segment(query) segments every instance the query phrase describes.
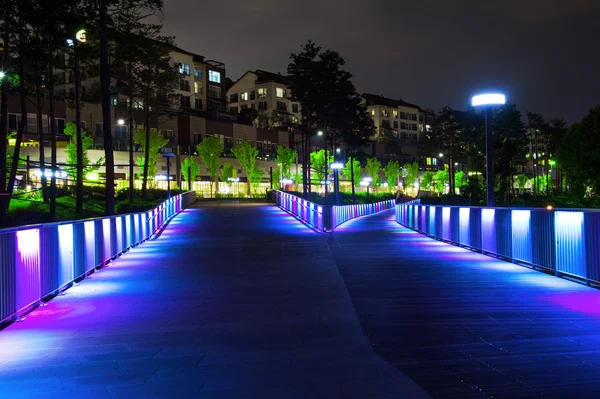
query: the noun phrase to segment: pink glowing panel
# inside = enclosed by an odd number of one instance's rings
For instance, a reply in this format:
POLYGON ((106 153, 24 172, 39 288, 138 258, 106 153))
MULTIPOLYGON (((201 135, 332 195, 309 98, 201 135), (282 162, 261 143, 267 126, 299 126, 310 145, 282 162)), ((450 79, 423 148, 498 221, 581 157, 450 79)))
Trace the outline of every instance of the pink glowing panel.
POLYGON ((124 249, 123 234, 123 217, 119 217, 121 216, 115 218, 116 228, 116 241, 117 245, 116 250, 117 253, 123 250, 124 249))
POLYGON ((72 224, 58 225, 58 230, 59 248, 56 249, 59 251, 59 286, 62 286, 70 282, 74 279, 74 260, 73 247, 74 243, 73 228, 72 224))
POLYGON ((110 218, 102 219, 103 241, 103 255, 102 260, 103 262, 111 258, 111 222, 110 218))
POLYGON ((25 308, 38 300, 41 296, 40 273, 39 229, 29 229, 16 232, 17 246, 16 269, 16 308, 19 310, 25 308))
POLYGON ((85 270, 86 272, 92 269, 95 265, 95 225, 93 221, 89 221, 84 223, 85 240, 85 270))

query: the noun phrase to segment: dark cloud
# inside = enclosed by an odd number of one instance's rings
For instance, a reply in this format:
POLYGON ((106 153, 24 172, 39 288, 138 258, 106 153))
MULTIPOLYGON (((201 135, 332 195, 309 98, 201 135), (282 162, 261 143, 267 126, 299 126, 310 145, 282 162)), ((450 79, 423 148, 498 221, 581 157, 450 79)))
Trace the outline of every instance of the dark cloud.
POLYGON ((322 46, 339 51, 345 59, 359 91, 372 92, 417 103, 423 107, 437 109, 445 105, 464 109, 471 94, 487 88, 501 89, 524 111, 540 112, 550 117, 562 116, 571 121, 579 120, 591 107, 600 102, 600 44, 600 0, 543 1, 539 0, 439 0, 425 0, 410 2, 387 0, 355 1, 314 0, 294 1, 281 0, 225 1, 209 3, 192 0, 166 0, 165 5, 165 33, 176 36, 178 45, 186 49, 226 63, 228 75, 234 80, 247 70, 260 68, 276 72, 286 72, 289 53, 294 52, 310 38, 322 46))

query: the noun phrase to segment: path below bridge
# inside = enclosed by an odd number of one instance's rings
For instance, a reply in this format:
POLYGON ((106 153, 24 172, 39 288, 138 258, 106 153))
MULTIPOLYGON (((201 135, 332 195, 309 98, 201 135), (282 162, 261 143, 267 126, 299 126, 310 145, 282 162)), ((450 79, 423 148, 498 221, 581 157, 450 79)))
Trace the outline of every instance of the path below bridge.
POLYGON ((232 201, 201 202, 174 218, 160 236, 133 249, 107 267, 30 314, 24 322, 16 323, 0 332, 0 397, 107 398, 184 397, 207 398, 429 398, 421 388, 373 351, 359 322, 350 298, 327 244, 328 236, 313 231, 274 206, 232 201))

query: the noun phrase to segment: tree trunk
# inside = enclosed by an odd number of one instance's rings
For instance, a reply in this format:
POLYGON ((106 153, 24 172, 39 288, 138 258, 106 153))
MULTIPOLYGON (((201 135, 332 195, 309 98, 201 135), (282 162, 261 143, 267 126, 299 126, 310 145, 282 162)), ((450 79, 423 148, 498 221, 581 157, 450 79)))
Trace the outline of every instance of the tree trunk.
MULTIPOLYGON (((7 191, 6 188, 6 161, 8 126, 8 92, 9 86, 8 77, 6 76, 2 79, 0 99, 1 103, 0 114, 0 176, 1 180, 0 189, 0 218, 0 226, 4 225, 5 212, 4 211, 7 200, 6 195, 7 191)), ((5 5, 4 15, 3 50, 3 71, 9 71, 9 58, 10 22, 9 7, 5 5)))
POLYGON ((45 153, 44 142, 43 123, 42 110, 43 104, 42 97, 41 88, 39 84, 37 84, 35 90, 36 90, 37 122, 38 126, 39 144, 39 167, 41 174, 41 182, 43 198, 45 203, 49 202, 48 201, 47 188, 47 181, 45 169, 45 153))
POLYGON ((133 102, 134 100, 133 89, 132 67, 130 63, 128 71, 129 83, 129 152, 129 200, 130 204, 134 204, 134 153, 133 149, 134 143, 133 136, 134 138, 134 130, 133 107, 133 102))
POLYGON ((110 94, 110 74, 108 56, 108 8, 107 4, 108 0, 100 0, 100 64, 101 96, 105 160, 106 185, 105 190, 106 201, 105 212, 107 216, 114 214, 114 160, 111 121, 110 94))
POLYGON ((77 51, 77 39, 74 42, 74 68, 75 88, 75 92, 76 142, 77 159, 76 172, 76 205, 75 212, 77 216, 81 216, 83 212, 83 145, 81 123, 81 76, 77 51))
POLYGON ((311 134, 309 133, 307 137, 307 143, 306 160, 307 168, 306 166, 307 174, 307 194, 310 195, 312 191, 311 170, 310 156, 311 140, 311 134))
POLYGON ((49 54, 48 65, 48 85, 49 107, 49 125, 51 132, 51 167, 52 171, 51 176, 50 201, 50 220, 54 221, 56 216, 56 201, 57 193, 56 184, 57 162, 57 129, 55 117, 54 79, 53 50, 53 43, 52 38, 49 34, 48 39, 48 50, 49 54))
POLYGON ((151 132, 149 124, 150 123, 149 106, 149 93, 147 93, 145 97, 144 110, 145 108, 145 133, 146 133, 144 149, 144 163, 143 174, 142 197, 146 198, 148 183, 149 162, 150 142, 150 136, 151 132))
POLYGON ((353 164, 354 159, 352 155, 350 155, 350 163, 351 179, 352 195, 353 203, 356 204, 355 185, 354 171, 353 164))
POLYGON ((20 54, 19 61, 19 69, 20 81, 19 92, 21 111, 21 121, 17 131, 16 139, 11 168, 10 175, 8 182, 7 191, 10 195, 7 197, 5 207, 3 210, 4 212, 8 211, 13 190, 20 158, 20 150, 24 132, 26 128, 27 118, 27 108, 25 80, 24 78, 25 74, 24 53, 25 49, 23 39, 24 35, 23 28, 24 24, 21 17, 19 23, 20 27, 19 38, 19 50, 20 54))

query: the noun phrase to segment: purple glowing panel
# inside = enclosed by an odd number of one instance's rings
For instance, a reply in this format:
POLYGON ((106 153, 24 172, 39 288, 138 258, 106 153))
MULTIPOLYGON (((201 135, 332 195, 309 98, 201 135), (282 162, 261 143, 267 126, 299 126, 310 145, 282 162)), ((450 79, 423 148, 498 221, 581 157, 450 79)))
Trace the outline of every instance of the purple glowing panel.
POLYGON ((448 207, 442 207, 442 238, 448 240, 450 240, 451 236, 451 230, 450 219, 451 209, 448 207))
POLYGON ((102 220, 103 245, 103 251, 102 262, 106 261, 106 260, 110 259, 111 255, 111 225, 110 227, 111 222, 110 218, 106 218, 102 220))
POLYGON ((58 239, 60 244, 58 249, 59 253, 59 286, 62 286, 70 282, 74 279, 74 247, 73 225, 71 224, 58 225, 58 239))
POLYGON ((95 265, 95 227, 93 221, 89 221, 84 223, 85 240, 85 270, 86 272, 92 269, 95 265))
POLYGON ((123 238, 123 217, 119 217, 121 216, 115 218, 116 228, 116 245, 117 245, 116 249, 117 253, 122 251, 125 248, 123 238))
POLYGON ((16 309, 20 310, 30 305, 38 300, 41 295, 40 272, 40 253, 39 249, 40 245, 39 229, 29 229, 16 232, 17 245, 16 270, 16 309))
POLYGON ((481 210, 482 226, 482 250, 493 253, 497 253, 496 242, 495 210, 487 208, 481 210))
POLYGON ((556 267, 558 271, 581 277, 587 277, 586 266, 586 248, 584 237, 584 216, 583 212, 573 211, 555 211, 555 218, 556 261, 556 267))
POLYGON ((136 217, 133 215, 129 215, 125 217, 125 225, 126 243, 126 247, 129 247, 133 245, 132 240, 132 225, 131 221, 133 217, 134 218, 136 217))
POLYGON ((470 208, 463 207, 459 209, 459 240, 460 244, 467 245, 467 246, 472 245, 470 238, 470 208))
POLYGON ((530 225, 531 211, 527 210, 511 210, 512 234, 512 246, 513 252, 512 257, 516 260, 531 263, 533 262, 532 247, 532 241, 530 225))

